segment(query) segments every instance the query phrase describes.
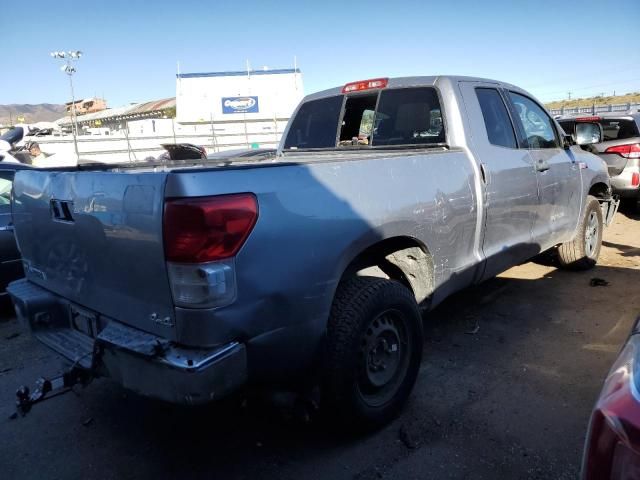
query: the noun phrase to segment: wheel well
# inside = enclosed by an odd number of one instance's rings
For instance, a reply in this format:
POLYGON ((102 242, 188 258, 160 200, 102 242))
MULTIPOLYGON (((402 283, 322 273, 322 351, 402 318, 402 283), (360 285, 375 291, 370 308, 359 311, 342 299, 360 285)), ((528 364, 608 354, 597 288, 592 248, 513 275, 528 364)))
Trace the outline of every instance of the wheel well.
POLYGON ((592 185, 589 191, 589 195, 591 195, 599 199, 604 199, 610 197, 610 187, 604 183, 599 182, 592 185))
POLYGON ((411 237, 392 237, 370 246, 357 255, 344 271, 342 279, 354 276, 371 276, 395 280, 403 284, 413 292, 419 305, 429 299, 434 289, 434 272, 432 256, 424 245, 416 239, 411 237))

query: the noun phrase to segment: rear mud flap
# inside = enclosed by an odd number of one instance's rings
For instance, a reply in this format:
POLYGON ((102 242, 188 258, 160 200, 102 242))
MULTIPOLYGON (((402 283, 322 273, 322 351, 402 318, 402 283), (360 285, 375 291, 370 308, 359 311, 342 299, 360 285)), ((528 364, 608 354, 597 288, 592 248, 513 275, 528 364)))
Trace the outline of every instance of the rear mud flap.
POLYGON ((601 199, 600 203, 602 210, 603 218, 605 226, 609 226, 612 222, 619 208, 620 200, 617 195, 611 197, 607 199, 601 199))

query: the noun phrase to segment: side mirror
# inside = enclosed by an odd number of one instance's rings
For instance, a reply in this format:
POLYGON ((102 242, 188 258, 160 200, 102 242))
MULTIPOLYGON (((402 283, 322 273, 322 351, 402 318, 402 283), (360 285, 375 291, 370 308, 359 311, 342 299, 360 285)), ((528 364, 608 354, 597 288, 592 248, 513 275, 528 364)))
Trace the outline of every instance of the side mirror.
POLYGON ((601 142, 603 136, 602 129, 599 123, 583 122, 577 122, 575 125, 575 143, 578 145, 589 145, 601 142))

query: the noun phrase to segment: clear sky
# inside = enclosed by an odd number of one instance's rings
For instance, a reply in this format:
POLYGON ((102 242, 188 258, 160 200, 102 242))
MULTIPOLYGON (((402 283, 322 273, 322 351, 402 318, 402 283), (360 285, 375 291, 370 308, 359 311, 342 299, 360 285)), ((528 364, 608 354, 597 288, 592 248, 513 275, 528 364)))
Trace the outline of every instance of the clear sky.
POLYGON ((68 80, 48 53, 53 50, 83 50, 74 79, 77 98, 104 95, 110 106, 174 96, 176 65, 179 60, 181 72, 244 70, 247 58, 252 67, 292 68, 295 56, 302 71, 306 94, 359 79, 386 76, 453 74, 482 76, 511 82, 526 89, 544 101, 565 98, 570 90, 572 97, 640 91, 640 44, 637 37, 640 24, 640 0, 582 0, 492 1, 470 0, 404 0, 280 1, 107 0, 98 1, 34 0, 0 4, 0 38, 2 42, 2 72, 0 76, 0 103, 61 103, 69 100, 68 80))

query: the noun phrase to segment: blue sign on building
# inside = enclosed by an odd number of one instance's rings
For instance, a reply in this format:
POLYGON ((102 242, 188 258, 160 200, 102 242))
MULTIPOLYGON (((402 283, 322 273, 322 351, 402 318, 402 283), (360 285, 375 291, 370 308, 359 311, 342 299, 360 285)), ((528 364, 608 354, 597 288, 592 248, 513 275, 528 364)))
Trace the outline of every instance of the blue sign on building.
POLYGON ((222 97, 222 110, 223 114, 244 113, 255 113, 259 112, 258 97, 256 96, 249 96, 245 97, 222 97))

